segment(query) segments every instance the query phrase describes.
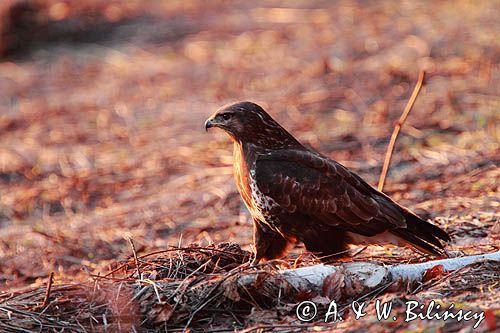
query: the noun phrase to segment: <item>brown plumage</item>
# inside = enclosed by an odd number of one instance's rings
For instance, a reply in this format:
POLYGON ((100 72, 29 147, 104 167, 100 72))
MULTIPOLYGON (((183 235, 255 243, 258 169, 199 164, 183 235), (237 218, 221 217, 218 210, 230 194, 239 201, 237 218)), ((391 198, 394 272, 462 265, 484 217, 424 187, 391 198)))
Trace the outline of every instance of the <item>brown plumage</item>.
POLYGON ((224 130, 234 142, 234 173, 237 186, 242 198, 253 217, 254 227, 255 263, 263 259, 272 259, 284 256, 290 245, 297 241, 302 241, 307 249, 325 260, 347 254, 347 244, 378 244, 387 243, 410 246, 428 254, 442 255, 443 243, 450 240, 448 234, 438 227, 421 219, 409 210, 375 189, 357 175, 339 163, 305 147, 275 121, 259 106, 250 102, 239 102, 220 109, 206 121, 205 128, 218 127, 224 130))

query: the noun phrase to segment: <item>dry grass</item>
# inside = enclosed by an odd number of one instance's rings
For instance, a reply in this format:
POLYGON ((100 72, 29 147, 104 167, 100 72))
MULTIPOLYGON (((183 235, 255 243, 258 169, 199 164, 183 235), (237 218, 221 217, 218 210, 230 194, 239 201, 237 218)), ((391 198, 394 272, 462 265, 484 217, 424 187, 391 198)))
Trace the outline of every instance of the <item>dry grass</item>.
MULTIPOLYGON (((228 331, 240 328, 267 325, 276 325, 277 330, 299 330, 307 328, 327 329, 329 325, 319 322, 308 324, 302 323, 294 317, 295 304, 308 299, 326 300, 316 293, 297 293, 288 282, 275 276, 276 270, 272 266, 287 263, 277 261, 252 268, 241 266, 250 259, 250 253, 244 251, 236 244, 223 243, 217 246, 201 247, 195 245, 181 249, 175 248, 143 255, 120 265, 104 275, 91 275, 93 282, 83 283, 62 284, 52 287, 31 287, 3 296, 0 300, 0 310, 7 315, 0 319, 0 329, 10 332, 44 330, 55 331, 66 330, 79 332, 94 331, 139 331, 144 330, 167 331, 182 331, 188 328, 193 330, 228 331), (238 282, 247 274, 251 273, 254 283, 242 285, 238 282)), ((500 270, 497 262, 482 262, 417 285, 407 286, 405 291, 390 293, 390 297, 396 305, 396 312, 402 315, 403 309, 397 304, 403 304, 404 299, 433 300, 438 294, 441 305, 455 303, 458 307, 483 308, 492 313, 492 309, 498 301, 500 270), (468 303, 462 304, 465 294, 468 303)), ((342 316, 349 316, 347 309, 354 299, 339 298, 337 302, 342 310, 342 316)), ((380 290, 363 297, 364 300, 380 299, 387 290, 380 290)), ((388 326, 395 328, 408 326, 401 320, 388 326)), ((324 316, 329 302, 320 305, 320 316, 324 316)), ((450 321, 443 328, 447 331, 456 326, 456 322, 450 321)), ((375 324, 371 318, 362 325, 367 328, 375 324)), ((337 328, 342 329, 349 327, 339 323, 337 328)), ((398 263, 406 258, 399 258, 398 263)))

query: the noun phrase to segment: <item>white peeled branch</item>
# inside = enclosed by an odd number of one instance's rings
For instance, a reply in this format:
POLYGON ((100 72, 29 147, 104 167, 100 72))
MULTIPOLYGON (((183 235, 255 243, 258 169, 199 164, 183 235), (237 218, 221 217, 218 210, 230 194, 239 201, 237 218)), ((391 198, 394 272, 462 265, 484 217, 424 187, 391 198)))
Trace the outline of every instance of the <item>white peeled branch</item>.
MULTIPOLYGON (((324 291, 325 280, 330 279, 330 296, 342 297, 342 298, 359 296, 372 290, 393 284, 392 290, 398 286, 398 282, 412 283, 421 282, 426 271, 438 265, 442 265, 443 272, 450 272, 478 262, 489 261, 500 261, 500 251, 491 253, 438 260, 415 264, 402 264, 387 266, 372 262, 358 262, 344 263, 337 266, 331 266, 322 264, 294 269, 289 269, 280 271, 267 277, 265 283, 267 287, 278 286, 285 280, 296 292, 308 292, 312 291, 320 293, 324 291), (332 296, 331 288, 335 289, 332 296)), ((259 272, 239 277, 238 285, 252 285, 258 278, 259 272)))

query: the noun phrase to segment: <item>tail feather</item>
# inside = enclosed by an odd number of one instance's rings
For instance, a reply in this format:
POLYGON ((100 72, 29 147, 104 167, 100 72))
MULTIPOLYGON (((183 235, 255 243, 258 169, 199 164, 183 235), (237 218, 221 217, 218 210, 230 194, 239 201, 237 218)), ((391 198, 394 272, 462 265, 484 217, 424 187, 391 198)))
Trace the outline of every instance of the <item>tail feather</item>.
POLYGON ((411 245, 424 252, 438 256, 443 255, 444 246, 443 242, 447 242, 451 240, 450 236, 442 229, 432 224, 421 219, 410 211, 405 211, 404 214, 406 221, 407 227, 395 229, 391 231, 394 234, 408 242, 411 245))

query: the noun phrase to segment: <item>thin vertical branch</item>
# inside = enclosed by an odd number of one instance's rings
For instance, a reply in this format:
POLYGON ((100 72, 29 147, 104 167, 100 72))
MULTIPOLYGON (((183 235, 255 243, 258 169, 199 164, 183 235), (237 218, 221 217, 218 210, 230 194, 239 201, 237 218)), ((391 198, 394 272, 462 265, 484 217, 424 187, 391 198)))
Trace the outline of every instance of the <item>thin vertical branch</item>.
POLYGON ((47 287, 45 293, 45 294, 41 308, 45 308, 48 304, 50 296, 52 286, 53 282, 54 272, 51 272, 47 283, 47 287))
POLYGON ((384 186, 386 177, 389 169, 396 141, 402 126, 406 120, 417 98, 423 84, 424 79, 425 75, 425 71, 421 70, 416 84, 411 96, 407 103, 405 108, 399 119, 395 125, 389 144, 386 154, 381 174, 379 179, 378 188, 379 191, 382 191, 384 186))
POLYGON ((131 236, 127 236, 129 237, 126 237, 131 247, 133 253, 134 261, 136 266, 136 270, 138 277, 136 278, 141 279, 141 275, 140 266, 136 250, 135 245, 131 236))

